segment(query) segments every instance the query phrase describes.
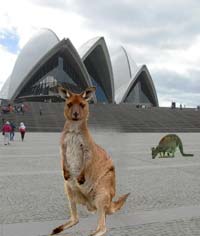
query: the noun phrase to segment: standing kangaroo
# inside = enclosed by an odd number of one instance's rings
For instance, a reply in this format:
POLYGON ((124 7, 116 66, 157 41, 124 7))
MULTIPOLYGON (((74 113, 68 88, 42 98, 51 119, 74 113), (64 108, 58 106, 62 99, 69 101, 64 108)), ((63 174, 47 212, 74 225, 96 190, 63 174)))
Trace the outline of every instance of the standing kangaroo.
POLYGON ((111 214, 120 209, 126 200, 129 194, 122 195, 118 200, 113 202, 112 200, 115 195, 115 170, 113 162, 105 150, 96 144, 91 136, 87 126, 87 121, 89 113, 89 107, 88 102, 92 97, 93 92, 95 92, 95 87, 88 88, 80 94, 76 94, 59 86, 59 94, 66 100, 65 102, 64 115, 66 119, 66 123, 65 123, 61 138, 60 150, 61 156, 61 166, 63 173, 65 190, 69 201, 69 205, 71 216, 68 222, 54 229, 51 235, 57 234, 66 229, 69 228, 78 223, 77 204, 85 205, 89 211, 97 211, 98 217, 98 224, 96 230, 90 235, 97 236, 105 235, 106 230, 106 224, 105 220, 107 214, 111 214))

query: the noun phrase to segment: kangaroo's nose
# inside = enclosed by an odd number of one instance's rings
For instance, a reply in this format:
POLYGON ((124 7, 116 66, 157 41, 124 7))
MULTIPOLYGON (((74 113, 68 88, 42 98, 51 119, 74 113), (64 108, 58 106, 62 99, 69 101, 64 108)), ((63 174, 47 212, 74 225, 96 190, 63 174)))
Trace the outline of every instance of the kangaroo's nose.
POLYGON ((78 117, 78 113, 76 112, 73 113, 73 114, 76 119, 78 117))

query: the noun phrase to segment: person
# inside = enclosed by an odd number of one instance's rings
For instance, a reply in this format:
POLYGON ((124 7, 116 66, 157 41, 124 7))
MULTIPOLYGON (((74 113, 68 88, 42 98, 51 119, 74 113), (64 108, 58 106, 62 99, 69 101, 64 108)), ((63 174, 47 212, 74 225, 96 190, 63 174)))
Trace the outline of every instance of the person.
POLYGON ((10 138, 10 133, 12 129, 8 120, 3 126, 2 129, 2 133, 4 136, 4 145, 9 145, 10 143, 9 144, 10 138))
POLYGON ((2 113, 5 114, 9 112, 9 110, 7 106, 3 106, 2 109, 2 113))
POLYGON ((20 135, 21 133, 21 138, 22 142, 23 142, 26 130, 26 128, 23 122, 21 122, 19 127, 20 135))
POLYGON ((25 109, 24 111, 24 104, 22 102, 21 107, 21 111, 24 116, 25 109))
POLYGON ((171 109, 175 109, 176 107, 176 102, 172 102, 171 107, 171 109))
POLYGON ((39 110, 40 117, 42 114, 42 107, 40 105, 39 110))
POLYGON ((13 111, 13 106, 10 104, 8 104, 8 109, 9 113, 12 113, 13 111))
POLYGON ((2 128, 5 123, 5 118, 2 118, 2 128))
POLYGON ((14 139, 15 133, 15 129, 16 127, 13 121, 12 123, 11 121, 10 125, 12 129, 10 133, 10 140, 13 141, 14 139))

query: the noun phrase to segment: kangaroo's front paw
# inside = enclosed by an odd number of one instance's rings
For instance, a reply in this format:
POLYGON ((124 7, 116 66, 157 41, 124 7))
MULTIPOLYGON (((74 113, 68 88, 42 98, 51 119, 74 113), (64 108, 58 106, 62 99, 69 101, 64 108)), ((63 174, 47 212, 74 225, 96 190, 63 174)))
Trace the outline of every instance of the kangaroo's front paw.
POLYGON ((84 184, 85 180, 85 178, 83 174, 82 174, 77 177, 77 181, 80 185, 84 184))
POLYGON ((70 175, 69 171, 64 170, 63 173, 64 178, 67 182, 68 179, 69 181, 70 175))

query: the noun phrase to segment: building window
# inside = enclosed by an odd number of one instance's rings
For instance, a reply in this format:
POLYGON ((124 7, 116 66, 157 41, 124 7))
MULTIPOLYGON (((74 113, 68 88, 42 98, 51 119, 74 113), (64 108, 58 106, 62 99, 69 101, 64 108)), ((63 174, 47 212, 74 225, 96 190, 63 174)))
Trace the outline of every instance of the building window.
POLYGON ((92 83, 96 88, 96 97, 98 102, 103 103, 107 103, 108 101, 103 90, 99 84, 91 77, 92 83))

